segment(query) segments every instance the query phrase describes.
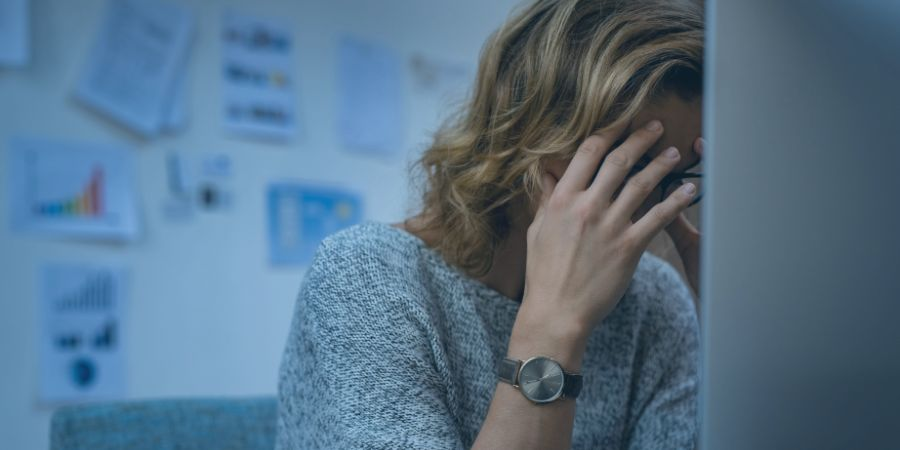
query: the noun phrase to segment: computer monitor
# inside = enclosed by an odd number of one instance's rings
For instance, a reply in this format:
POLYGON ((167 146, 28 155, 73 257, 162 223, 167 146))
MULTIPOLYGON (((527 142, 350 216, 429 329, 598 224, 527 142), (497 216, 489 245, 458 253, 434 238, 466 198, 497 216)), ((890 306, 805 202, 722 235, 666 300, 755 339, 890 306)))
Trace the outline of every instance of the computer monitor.
POLYGON ((900 2, 893 0, 709 0, 704 107, 706 193, 702 215, 703 238, 701 323, 703 338, 701 394, 701 449, 900 449, 900 2))

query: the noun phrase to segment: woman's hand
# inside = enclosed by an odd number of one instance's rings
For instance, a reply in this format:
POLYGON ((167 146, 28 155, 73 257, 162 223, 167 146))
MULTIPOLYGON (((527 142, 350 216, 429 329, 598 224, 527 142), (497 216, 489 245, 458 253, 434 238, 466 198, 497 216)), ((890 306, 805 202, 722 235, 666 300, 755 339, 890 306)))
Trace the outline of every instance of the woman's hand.
POLYGON ((631 134, 618 148, 608 151, 623 131, 624 127, 591 136, 582 143, 562 177, 558 181, 548 173, 543 174, 544 191, 534 219, 527 232, 527 247, 525 293, 517 324, 522 321, 529 330, 535 324, 542 328, 573 330, 579 336, 586 338, 590 331, 611 312, 628 287, 641 256, 652 238, 677 217, 690 203, 694 194, 686 185, 674 192, 633 224, 631 217, 665 175, 675 167, 681 157, 674 147, 662 152, 645 168, 624 182, 635 162, 662 136, 662 123, 653 121, 631 134))
MULTIPOLYGON (((699 299, 700 293, 699 275, 700 255, 700 246, 701 236, 699 232, 687 219, 684 214, 681 214, 670 224, 665 229, 672 240, 679 255, 682 261, 688 281, 695 294, 699 299)), ((694 143, 693 147, 698 156, 702 157, 704 149, 704 140, 701 138, 697 138, 694 143)))

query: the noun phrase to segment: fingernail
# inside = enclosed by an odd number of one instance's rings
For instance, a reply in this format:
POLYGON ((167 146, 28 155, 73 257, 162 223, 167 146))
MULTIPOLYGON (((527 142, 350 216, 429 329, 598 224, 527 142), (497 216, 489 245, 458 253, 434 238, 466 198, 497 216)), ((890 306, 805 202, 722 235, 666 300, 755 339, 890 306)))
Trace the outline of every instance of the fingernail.
POLYGON ((685 183, 681 188, 687 195, 692 196, 693 196, 696 191, 696 186, 692 183, 685 183))
POLYGON ((669 147, 665 152, 665 156, 669 158, 674 159, 680 156, 680 154, 677 149, 676 147, 669 147))
POLYGON ((705 147, 705 141, 706 140, 701 137, 695 141, 694 147, 695 151, 698 155, 703 156, 704 151, 705 147))
POLYGON ((652 120, 654 121, 650 121, 646 126, 646 129, 652 131, 657 131, 661 129, 661 123, 657 120, 652 120))

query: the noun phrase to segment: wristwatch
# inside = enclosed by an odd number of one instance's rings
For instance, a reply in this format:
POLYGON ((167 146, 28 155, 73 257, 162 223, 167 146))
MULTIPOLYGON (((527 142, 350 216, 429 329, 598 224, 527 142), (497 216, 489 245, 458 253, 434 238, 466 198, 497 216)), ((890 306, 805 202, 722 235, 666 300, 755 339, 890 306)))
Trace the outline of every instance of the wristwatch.
POLYGON ((576 398, 581 390, 583 376, 579 374, 565 372, 557 361, 545 356, 536 356, 524 361, 508 358, 504 358, 499 365, 498 376, 500 380, 510 384, 521 391, 524 396, 535 404, 544 404, 552 402, 560 398, 576 398))

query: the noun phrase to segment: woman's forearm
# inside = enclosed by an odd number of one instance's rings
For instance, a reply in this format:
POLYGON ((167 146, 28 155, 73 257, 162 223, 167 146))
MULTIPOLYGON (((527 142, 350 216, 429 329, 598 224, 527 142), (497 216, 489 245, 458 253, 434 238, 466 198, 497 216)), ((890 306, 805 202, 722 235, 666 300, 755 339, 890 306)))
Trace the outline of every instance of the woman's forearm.
MULTIPOLYGON (((472 448, 477 449, 513 448, 520 449, 570 449, 576 406, 575 399, 565 398, 546 404, 534 404, 509 383, 498 382, 487 416, 472 448)), ((567 372, 580 373, 586 338, 583 332, 572 327, 552 327, 545 321, 527 321, 519 316, 513 329, 508 348, 508 357, 523 360, 539 355, 549 357, 560 363, 567 372)))

